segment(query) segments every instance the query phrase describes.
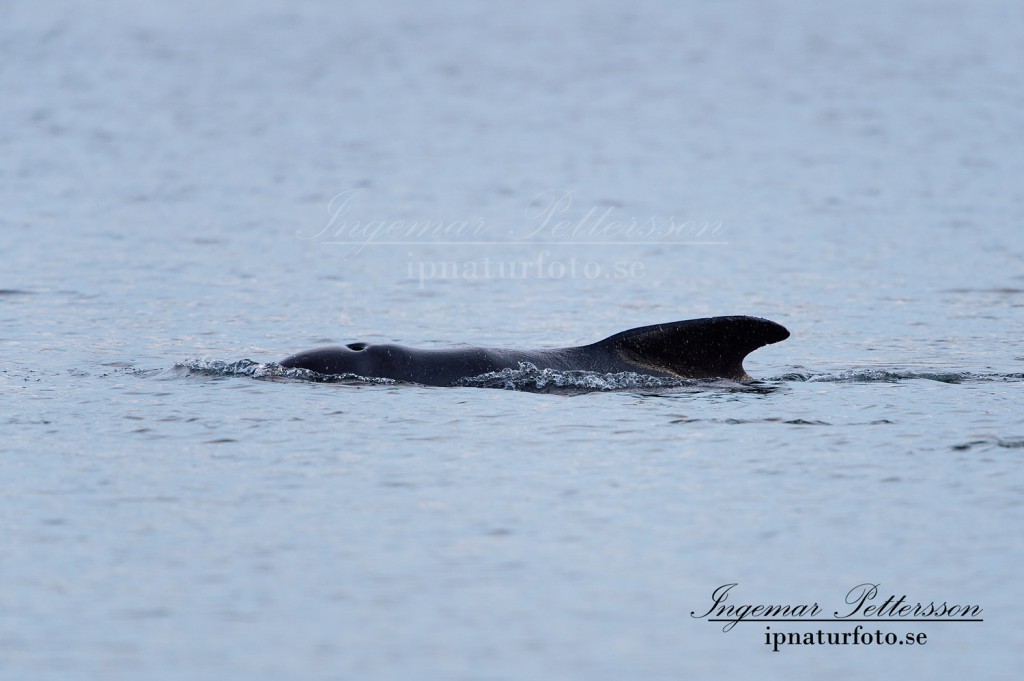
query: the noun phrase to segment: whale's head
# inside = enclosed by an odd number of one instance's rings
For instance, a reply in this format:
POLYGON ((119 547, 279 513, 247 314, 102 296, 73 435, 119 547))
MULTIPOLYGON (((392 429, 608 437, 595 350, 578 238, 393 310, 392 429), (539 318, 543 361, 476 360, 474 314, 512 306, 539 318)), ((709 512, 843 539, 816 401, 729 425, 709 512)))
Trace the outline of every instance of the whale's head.
POLYGON ((367 352, 372 346, 366 343, 352 343, 345 346, 336 346, 324 347, 306 351, 290 356, 279 362, 280 366, 287 368, 301 368, 324 374, 352 374, 362 376, 372 375, 372 363, 367 352))

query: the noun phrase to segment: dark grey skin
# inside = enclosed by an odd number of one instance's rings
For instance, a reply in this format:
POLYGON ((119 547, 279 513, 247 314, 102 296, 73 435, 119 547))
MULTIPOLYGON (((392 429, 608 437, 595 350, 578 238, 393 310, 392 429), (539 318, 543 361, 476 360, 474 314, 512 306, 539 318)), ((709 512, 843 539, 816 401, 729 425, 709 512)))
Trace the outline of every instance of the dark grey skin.
POLYGON ((516 369, 526 361, 541 369, 591 371, 601 373, 632 372, 665 378, 727 378, 739 381, 751 380, 741 365, 746 355, 762 346, 782 341, 789 337, 789 332, 779 324, 764 319, 742 316, 729 316, 682 321, 638 328, 622 332, 591 345, 547 350, 512 350, 469 347, 435 350, 411 348, 397 345, 373 345, 362 343, 320 348, 293 355, 279 362, 282 367, 307 369, 322 374, 351 374, 362 377, 383 378, 431 386, 454 386, 469 378, 509 368, 516 369))

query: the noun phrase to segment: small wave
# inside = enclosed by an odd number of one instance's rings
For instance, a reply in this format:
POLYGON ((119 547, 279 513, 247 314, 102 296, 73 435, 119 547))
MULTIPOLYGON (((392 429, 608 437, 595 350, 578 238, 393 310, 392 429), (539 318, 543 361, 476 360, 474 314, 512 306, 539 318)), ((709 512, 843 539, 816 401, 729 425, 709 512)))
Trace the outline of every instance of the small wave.
POLYGON ((270 378, 280 375, 279 366, 274 363, 261 363, 246 359, 230 362, 217 360, 191 359, 185 362, 173 365, 175 370, 183 370, 189 374, 212 376, 246 376, 254 378, 270 378))
POLYGON ((461 380, 457 385, 465 387, 495 388, 527 392, 563 394, 573 395, 594 392, 627 391, 641 391, 655 393, 683 388, 698 390, 712 388, 743 391, 753 389, 749 385, 723 379, 700 380, 651 376, 633 372, 603 373, 580 370, 563 371, 550 369, 540 369, 531 363, 520 363, 517 369, 508 368, 461 380))
MULTIPOLYGON (((762 383, 746 384, 722 379, 698 380, 651 376, 632 372, 614 373, 600 373, 580 370, 564 371, 541 369, 530 363, 520 363, 517 369, 506 369, 464 379, 457 383, 456 387, 494 388, 527 392, 571 395, 602 391, 642 391, 649 394, 655 394, 682 389, 703 390, 710 388, 731 391, 769 391, 762 383)), ((245 377, 261 380, 293 380, 324 383, 338 383, 356 385, 401 385, 401 382, 390 379, 365 377, 352 374, 323 374, 302 368, 285 368, 274 362, 262 363, 246 359, 231 362, 203 359, 192 359, 177 364, 167 373, 219 377, 245 377)))
POLYGON ((863 426, 890 425, 896 423, 888 419, 880 419, 864 422, 848 422, 844 423, 832 422, 814 419, 810 420, 801 418, 791 419, 786 419, 778 417, 770 417, 754 419, 724 418, 692 418, 683 416, 669 421, 670 424, 687 424, 703 422, 730 425, 773 424, 804 426, 863 426))
POLYGON ((983 448, 987 449, 994 448, 1006 448, 1011 449, 1024 448, 1024 438, 1005 439, 1001 438, 985 438, 964 443, 953 445, 951 448, 956 451, 966 451, 977 448, 983 448))
MULTIPOLYGON (((689 379, 652 376, 633 372, 603 373, 581 370, 540 369, 532 363, 520 363, 517 369, 508 368, 460 380, 456 387, 493 388, 535 393, 580 394, 592 392, 639 391, 655 395, 683 390, 701 392, 713 389, 734 392, 772 393, 778 390, 780 384, 791 382, 852 383, 892 383, 916 380, 925 380, 951 384, 990 382, 1018 382, 1024 380, 1024 374, 983 374, 967 372, 920 371, 897 369, 865 369, 829 372, 798 371, 744 383, 723 379, 689 379)), ((291 380, 359 385, 394 385, 403 383, 392 379, 367 377, 351 374, 323 374, 302 368, 285 368, 274 362, 261 363, 246 359, 231 362, 205 359, 192 359, 174 365, 170 372, 219 377, 242 376, 260 380, 291 380)))
POLYGON ((174 365, 174 369, 191 374, 220 377, 243 376, 261 380, 296 380, 327 383, 364 384, 391 385, 397 383, 392 379, 363 377, 353 374, 324 374, 301 368, 285 368, 274 362, 261 363, 246 359, 230 362, 215 360, 194 359, 174 365))
POLYGON ((784 374, 769 380, 785 382, 821 382, 844 383, 892 383, 910 380, 926 380, 952 384, 987 382, 1015 382, 1024 379, 1024 374, 983 374, 968 372, 902 370, 898 369, 870 369, 820 373, 808 372, 796 372, 784 374))

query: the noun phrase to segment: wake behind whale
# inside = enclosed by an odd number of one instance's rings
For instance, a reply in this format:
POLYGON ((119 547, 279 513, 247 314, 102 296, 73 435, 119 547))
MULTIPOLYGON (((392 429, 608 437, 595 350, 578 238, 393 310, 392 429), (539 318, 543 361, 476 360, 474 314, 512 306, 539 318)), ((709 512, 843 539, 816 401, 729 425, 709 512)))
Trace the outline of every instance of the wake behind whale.
POLYGON ((467 385, 469 379, 528 366, 540 371, 549 370, 560 372, 582 371, 603 374, 629 373, 664 379, 692 379, 725 378, 738 381, 752 380, 743 367, 743 359, 755 349, 787 339, 790 333, 779 324, 765 319, 743 316, 728 316, 688 320, 631 329, 586 346, 541 350, 518 350, 470 347, 439 350, 421 349, 389 344, 375 345, 359 342, 310 350, 290 356, 280 362, 281 367, 305 369, 326 375, 350 375, 435 386, 467 385))

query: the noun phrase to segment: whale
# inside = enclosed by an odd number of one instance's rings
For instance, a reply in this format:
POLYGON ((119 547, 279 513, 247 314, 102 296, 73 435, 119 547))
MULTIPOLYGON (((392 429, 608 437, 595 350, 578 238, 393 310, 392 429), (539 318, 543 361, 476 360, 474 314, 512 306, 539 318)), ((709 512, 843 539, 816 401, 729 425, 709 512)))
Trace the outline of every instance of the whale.
POLYGON ((723 316, 679 321, 636 328, 621 332, 589 345, 564 348, 527 350, 469 347, 426 349, 398 345, 355 342, 342 346, 321 347, 291 355, 278 363, 281 367, 305 369, 320 374, 392 379, 401 382, 443 387, 457 386, 474 377, 531 364, 537 368, 561 371, 586 371, 604 374, 630 372, 663 378, 752 380, 743 367, 743 358, 758 348, 785 340, 790 334, 782 325, 768 320, 749 316, 723 316))

